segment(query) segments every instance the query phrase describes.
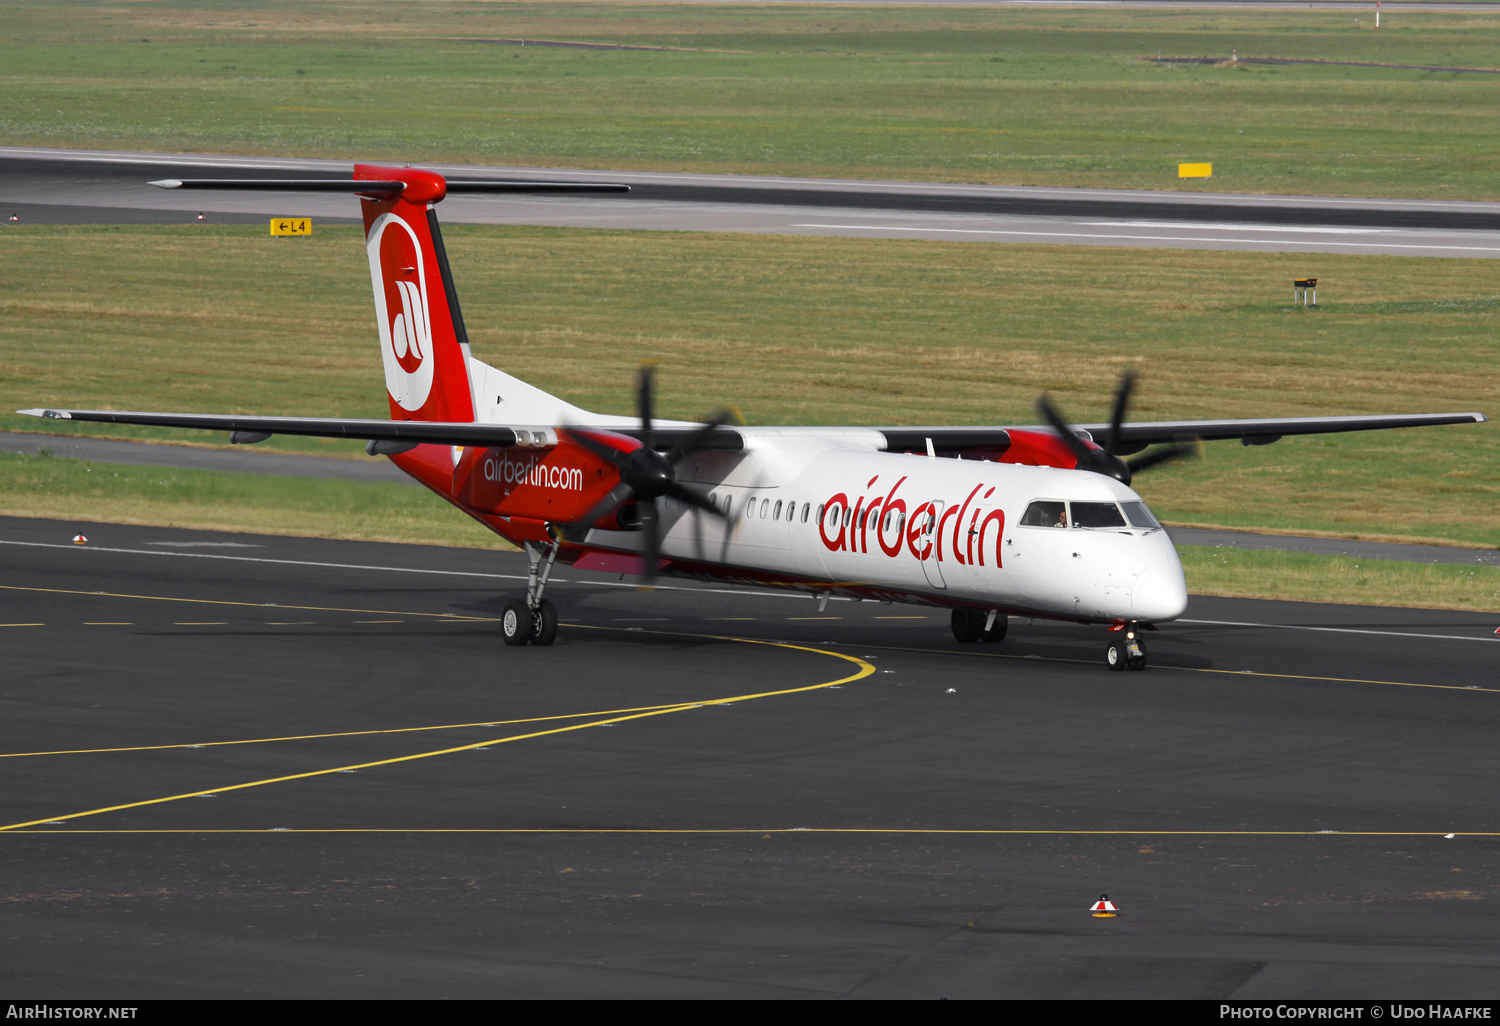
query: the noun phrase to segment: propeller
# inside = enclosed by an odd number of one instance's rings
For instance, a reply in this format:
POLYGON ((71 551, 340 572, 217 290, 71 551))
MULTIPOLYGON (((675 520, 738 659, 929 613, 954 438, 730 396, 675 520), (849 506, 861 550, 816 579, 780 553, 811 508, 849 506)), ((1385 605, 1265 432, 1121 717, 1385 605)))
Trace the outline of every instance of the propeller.
POLYGON ((1124 440, 1122 429, 1136 377, 1134 371, 1126 370, 1122 375, 1116 389, 1110 423, 1099 449, 1088 448, 1044 393, 1037 401, 1036 409, 1056 432, 1077 459, 1077 469, 1096 472, 1116 479, 1127 485, 1131 483, 1134 474, 1187 456, 1200 454, 1200 439, 1189 437, 1179 438, 1174 444, 1129 460, 1123 459, 1115 453, 1119 450, 1132 451, 1124 440))
POLYGON ((645 576, 648 580, 654 577, 660 552, 662 529, 658 498, 670 497, 700 512, 728 520, 727 515, 704 494, 676 481, 676 466, 702 447, 712 433, 731 419, 731 414, 724 410, 715 413, 691 435, 679 442, 664 454, 656 451, 653 421, 654 368, 649 365, 641 367, 637 377, 637 405, 641 423, 641 448, 628 452, 622 452, 607 445, 583 431, 563 429, 568 439, 618 468, 620 482, 573 525, 576 534, 586 533, 588 527, 612 510, 629 503, 634 503, 644 543, 645 576))

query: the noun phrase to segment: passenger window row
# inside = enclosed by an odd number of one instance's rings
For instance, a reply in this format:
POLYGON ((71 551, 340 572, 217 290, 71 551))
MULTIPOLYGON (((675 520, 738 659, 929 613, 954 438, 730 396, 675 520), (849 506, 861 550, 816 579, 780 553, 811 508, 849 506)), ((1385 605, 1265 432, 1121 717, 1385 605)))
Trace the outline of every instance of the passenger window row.
MULTIPOLYGON (((768 498, 760 499, 758 503, 752 495, 747 501, 744 508, 744 518, 749 519, 761 519, 793 521, 798 518, 799 508, 797 502, 785 502, 779 499, 774 501, 768 498)), ((800 519, 803 524, 808 522, 812 508, 810 503, 803 503, 800 508, 800 519)), ((724 507, 727 515, 730 501, 726 498, 724 507)))

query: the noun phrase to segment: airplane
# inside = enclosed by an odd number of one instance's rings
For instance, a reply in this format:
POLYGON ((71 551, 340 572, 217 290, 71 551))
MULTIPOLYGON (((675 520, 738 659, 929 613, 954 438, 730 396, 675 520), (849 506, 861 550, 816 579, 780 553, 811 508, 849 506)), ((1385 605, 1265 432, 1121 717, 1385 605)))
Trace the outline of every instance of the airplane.
POLYGON ((1106 626, 1103 662, 1112 670, 1142 670, 1148 661, 1144 633, 1185 614, 1188 599, 1183 570, 1172 541, 1130 483, 1137 473, 1196 453, 1203 441, 1239 438, 1244 445, 1271 444, 1284 436, 1486 421, 1481 413, 1458 413, 1125 423, 1134 376, 1121 377, 1108 424, 1070 425, 1044 394, 1037 404, 1046 426, 744 426, 722 411, 701 423, 656 419, 650 368, 638 375, 637 418, 592 414, 473 357, 435 210, 449 193, 624 192, 629 186, 598 183, 450 180, 425 169, 356 164, 351 180, 165 180, 150 183, 163 188, 279 189, 349 192, 360 199, 391 420, 47 409, 17 411, 50 419, 229 431, 233 443, 252 444, 279 434, 358 439, 463 512, 525 551, 530 568, 525 593, 504 606, 500 630, 506 645, 551 645, 558 631, 557 609, 544 595, 553 566, 768 586, 816 595, 821 611, 831 597, 949 608, 953 638, 962 643, 1001 641, 1011 615, 1106 626))

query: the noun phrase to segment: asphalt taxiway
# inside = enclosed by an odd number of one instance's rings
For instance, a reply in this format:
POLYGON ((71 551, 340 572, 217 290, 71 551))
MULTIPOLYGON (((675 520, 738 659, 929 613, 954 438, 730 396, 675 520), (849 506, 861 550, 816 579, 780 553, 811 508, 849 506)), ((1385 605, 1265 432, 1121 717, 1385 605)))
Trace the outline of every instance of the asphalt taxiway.
MULTIPOLYGON (((424 165, 451 177, 624 182, 632 187, 630 194, 568 197, 454 195, 443 202, 442 218, 453 223, 515 224, 673 231, 715 231, 981 242, 1490 258, 1500 256, 1500 204, 1494 203, 980 185, 436 164, 424 165)), ((151 180, 206 178, 348 177, 348 161, 0 147, 0 193, 7 204, 0 217, 26 223, 188 223, 261 223, 273 216, 310 216, 326 223, 358 223, 351 197, 318 193, 163 190, 146 184, 151 180)))
POLYGON ((654 591, 614 577, 561 570, 551 593, 565 622, 554 647, 506 649, 493 618, 520 586, 521 558, 501 553, 0 518, 0 766, 0 848, 0 982, 27 997, 1053 996, 1494 998, 1500 987, 1500 757, 1493 743, 1500 707, 1494 615, 1194 598, 1187 619, 1151 636, 1152 666, 1142 673, 1108 673, 1099 629, 1016 621, 1001 645, 957 645, 938 610, 806 598, 663 581, 654 591), (1101 892, 1122 908, 1117 920, 1088 915, 1101 892))

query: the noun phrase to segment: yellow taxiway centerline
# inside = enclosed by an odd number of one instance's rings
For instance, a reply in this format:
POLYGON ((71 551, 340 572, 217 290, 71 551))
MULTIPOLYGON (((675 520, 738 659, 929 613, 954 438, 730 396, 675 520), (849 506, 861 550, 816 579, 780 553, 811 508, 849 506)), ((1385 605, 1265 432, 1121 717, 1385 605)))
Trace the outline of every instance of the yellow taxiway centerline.
POLYGON ((438 750, 198 790, 180 794, 127 803, 0 826, 0 832, 58 823, 76 819, 207 795, 218 795, 233 791, 338 773, 398 764, 512 742, 565 733, 597 726, 669 714, 675 712, 818 690, 855 681, 874 674, 876 668, 864 660, 853 656, 787 643, 724 637, 717 640, 755 644, 813 653, 851 662, 860 667, 856 673, 834 680, 813 685, 713 699, 699 700, 540 731, 487 740, 438 750))

